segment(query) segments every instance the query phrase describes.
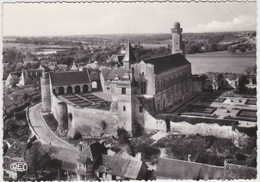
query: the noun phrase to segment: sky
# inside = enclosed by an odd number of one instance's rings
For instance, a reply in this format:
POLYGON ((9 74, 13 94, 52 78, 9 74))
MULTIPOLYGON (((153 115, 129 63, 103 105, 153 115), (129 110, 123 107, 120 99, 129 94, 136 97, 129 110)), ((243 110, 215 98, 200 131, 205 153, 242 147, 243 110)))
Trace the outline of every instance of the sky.
POLYGON ((3 36, 26 36, 77 35, 100 34, 121 34, 144 33, 170 33, 170 30, 173 26, 174 22, 179 21, 184 32, 212 32, 233 31, 256 30, 257 15, 256 14, 257 8, 255 2, 231 2, 227 3, 12 3, 4 3, 2 12, 3 16, 3 36))

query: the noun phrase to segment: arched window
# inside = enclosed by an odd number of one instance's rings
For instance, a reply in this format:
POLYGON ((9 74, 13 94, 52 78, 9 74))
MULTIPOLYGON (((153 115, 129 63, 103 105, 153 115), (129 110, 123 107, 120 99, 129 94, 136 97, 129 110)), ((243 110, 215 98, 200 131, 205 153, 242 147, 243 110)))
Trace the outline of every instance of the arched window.
POLYGON ((88 85, 84 85, 83 88, 83 92, 88 92, 88 85))
POLYGON ((72 88, 73 87, 69 86, 67 88, 67 94, 71 94, 72 92, 72 88))
POLYGON ((75 87, 75 93, 80 93, 80 86, 78 85, 76 86, 75 87))
POLYGON ((64 93, 64 87, 59 87, 59 95, 63 95, 64 93))

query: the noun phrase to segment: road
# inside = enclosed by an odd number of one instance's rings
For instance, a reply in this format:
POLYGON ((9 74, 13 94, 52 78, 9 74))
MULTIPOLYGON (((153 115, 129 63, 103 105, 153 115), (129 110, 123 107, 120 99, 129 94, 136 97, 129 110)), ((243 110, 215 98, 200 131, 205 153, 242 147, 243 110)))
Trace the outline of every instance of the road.
POLYGON ((47 125, 43 119, 40 114, 41 110, 41 103, 39 103, 29 108, 29 116, 32 128, 33 128, 37 136, 39 137, 48 144, 54 145, 71 149, 75 149, 75 147, 74 147, 65 141, 57 137, 51 130, 47 125))

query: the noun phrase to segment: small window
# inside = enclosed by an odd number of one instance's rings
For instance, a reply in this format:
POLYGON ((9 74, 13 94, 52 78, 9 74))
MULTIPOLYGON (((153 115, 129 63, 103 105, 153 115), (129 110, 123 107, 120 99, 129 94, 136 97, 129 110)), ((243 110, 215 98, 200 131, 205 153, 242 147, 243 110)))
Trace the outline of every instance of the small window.
POLYGON ((126 88, 122 88, 122 94, 126 94, 126 88))
POLYGON ((139 113, 142 113, 143 111, 143 107, 141 106, 139 106, 139 113))
POLYGON ((107 87, 107 90, 110 90, 110 87, 107 87))
POLYGON ((123 111, 126 111, 126 107, 124 105, 123 107, 123 111))

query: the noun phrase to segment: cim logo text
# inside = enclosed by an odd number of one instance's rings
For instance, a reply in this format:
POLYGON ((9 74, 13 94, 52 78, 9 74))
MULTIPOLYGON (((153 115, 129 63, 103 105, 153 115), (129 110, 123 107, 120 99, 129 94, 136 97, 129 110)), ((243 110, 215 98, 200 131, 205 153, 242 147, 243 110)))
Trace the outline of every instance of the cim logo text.
POLYGON ((27 171, 28 167, 28 165, 24 162, 13 162, 10 166, 10 168, 12 171, 21 172, 27 171))

